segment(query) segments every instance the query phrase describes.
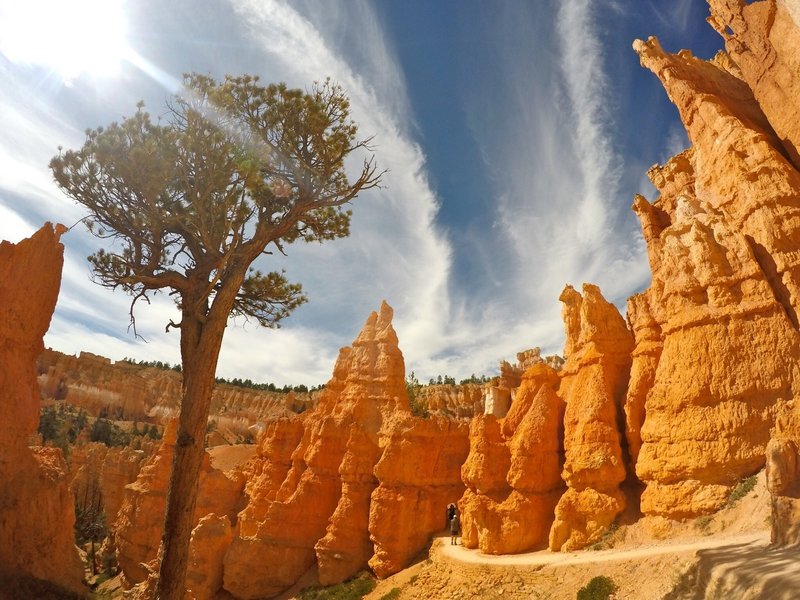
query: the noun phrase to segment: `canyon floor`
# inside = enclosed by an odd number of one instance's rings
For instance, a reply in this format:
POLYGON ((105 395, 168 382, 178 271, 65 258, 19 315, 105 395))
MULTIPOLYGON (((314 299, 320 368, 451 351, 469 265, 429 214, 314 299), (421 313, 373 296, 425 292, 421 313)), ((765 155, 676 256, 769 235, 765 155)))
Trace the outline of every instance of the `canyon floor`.
MULTIPOLYGON (((800 597, 800 549, 770 547, 769 516, 769 497, 762 472, 747 495, 714 515, 680 522, 645 518, 618 525, 605 539, 588 550, 569 553, 542 551, 514 555, 492 556, 452 544, 446 534, 434 538, 428 551, 412 566, 379 582, 365 600, 380 600, 386 597, 412 600, 461 599, 523 599, 575 600, 578 591, 593 578, 601 575, 610 578, 619 588, 613 598, 628 600, 697 600, 714 598, 788 600, 800 597)), ((299 599, 301 589, 317 584, 313 568, 288 592, 279 596, 279 600, 299 599)), ((119 597, 118 585, 112 580, 103 585, 106 598, 119 597)), ((217 450, 217 460, 230 453, 217 450)))
POLYGON ((450 544, 449 535, 435 538, 428 556, 408 569, 384 580, 365 598, 369 600, 379 600, 398 587, 400 599, 525 599, 574 600, 578 591, 594 577, 602 575, 611 578, 618 587, 614 598, 629 600, 667 600, 716 598, 747 599, 795 599, 800 597, 800 552, 796 549, 772 549, 769 544, 769 499, 762 472, 748 495, 714 515, 680 523, 658 519, 641 519, 618 528, 594 549, 571 553, 534 552, 516 555, 492 556, 450 544))

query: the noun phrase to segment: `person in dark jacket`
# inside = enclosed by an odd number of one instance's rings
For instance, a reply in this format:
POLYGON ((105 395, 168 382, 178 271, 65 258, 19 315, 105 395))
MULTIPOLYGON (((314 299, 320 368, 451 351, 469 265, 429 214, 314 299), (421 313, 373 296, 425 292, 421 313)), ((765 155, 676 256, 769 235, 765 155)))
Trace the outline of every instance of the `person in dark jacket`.
POLYGON ((457 545, 457 540, 459 533, 459 519, 458 514, 459 513, 455 512, 452 517, 450 521, 451 545, 457 545))
POLYGON ((453 517, 456 515, 457 511, 456 505, 454 503, 450 503, 447 508, 446 513, 446 517, 445 528, 448 528, 453 517))

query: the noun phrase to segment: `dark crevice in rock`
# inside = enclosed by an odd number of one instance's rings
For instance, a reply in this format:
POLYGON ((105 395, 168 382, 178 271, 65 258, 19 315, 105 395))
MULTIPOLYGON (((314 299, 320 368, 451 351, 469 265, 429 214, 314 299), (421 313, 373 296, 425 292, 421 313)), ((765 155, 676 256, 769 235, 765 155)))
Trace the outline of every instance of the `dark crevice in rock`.
POLYGON ((782 306, 787 317, 796 331, 800 332, 800 322, 796 311, 793 305, 790 291, 782 280, 781 275, 773 258, 764 246, 757 242, 749 235, 744 237, 752 251, 757 262, 763 272, 777 302, 782 306))

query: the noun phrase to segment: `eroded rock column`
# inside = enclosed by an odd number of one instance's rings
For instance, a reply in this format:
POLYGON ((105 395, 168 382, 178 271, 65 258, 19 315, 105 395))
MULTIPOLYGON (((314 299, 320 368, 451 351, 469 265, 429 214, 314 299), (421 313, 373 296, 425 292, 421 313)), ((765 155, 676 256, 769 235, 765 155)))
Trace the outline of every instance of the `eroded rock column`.
POLYGON ((550 531, 549 546, 552 551, 568 551, 584 547, 597 540, 625 507, 625 496, 619 486, 627 477, 620 430, 623 402, 630 372, 633 338, 618 310, 605 300, 596 286, 584 283, 582 296, 570 286, 566 287, 560 298, 564 305, 562 312, 566 328, 565 362, 559 394, 565 401, 564 434, 565 463, 562 476, 568 487, 556 506, 554 522, 550 531))
POLYGON ((31 237, 16 244, 0 242, 0 406, 4 425, 0 431, 0 541, 0 578, 31 577, 53 583, 77 594, 86 593, 82 585, 83 565, 75 546, 74 531, 75 518, 73 500, 68 488, 67 469, 61 450, 56 448, 28 448, 28 440, 38 429, 40 404, 35 361, 44 348, 43 338, 49 326, 59 292, 63 262, 63 245, 58 241, 65 228, 47 223, 31 237))
POLYGON ((559 379, 557 372, 541 360, 535 362, 524 371, 511 408, 505 418, 498 421, 492 414, 473 419, 470 429, 470 453, 462 469, 462 477, 468 488, 459 504, 462 515, 462 542, 465 546, 494 554, 517 553, 539 548, 546 544, 556 502, 563 491, 563 483, 560 477, 562 458, 560 450, 564 409, 562 400, 555 392, 559 379))
MULTIPOLYGON (((633 207, 641 219, 654 276, 645 302, 664 342, 651 388, 647 393, 636 474, 647 485, 640 502, 643 513, 682 518, 711 513, 724 505, 734 484, 764 465, 764 453, 778 409, 798 395, 798 325, 800 258, 800 178, 787 149, 750 88, 742 71, 725 53, 705 62, 685 51, 668 55, 654 39, 634 44, 643 65, 655 73, 678 108, 693 147, 647 173, 661 194, 652 205, 638 196, 633 207)), ((780 110, 797 112, 797 101, 787 102, 780 110)), ((769 69, 763 72, 762 93, 771 76, 769 69)), ((737 20, 734 31, 745 26, 737 20)))

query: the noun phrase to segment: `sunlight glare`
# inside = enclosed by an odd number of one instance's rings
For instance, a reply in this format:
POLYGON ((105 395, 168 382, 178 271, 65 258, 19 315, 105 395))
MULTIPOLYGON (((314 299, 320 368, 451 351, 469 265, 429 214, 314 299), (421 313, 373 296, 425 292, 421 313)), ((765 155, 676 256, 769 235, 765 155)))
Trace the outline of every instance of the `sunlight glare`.
POLYGON ((129 53, 125 38, 125 21, 121 0, 0 0, 0 51, 11 63, 43 66, 57 73, 64 82, 68 83, 85 72, 92 75, 114 74, 129 53))

